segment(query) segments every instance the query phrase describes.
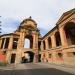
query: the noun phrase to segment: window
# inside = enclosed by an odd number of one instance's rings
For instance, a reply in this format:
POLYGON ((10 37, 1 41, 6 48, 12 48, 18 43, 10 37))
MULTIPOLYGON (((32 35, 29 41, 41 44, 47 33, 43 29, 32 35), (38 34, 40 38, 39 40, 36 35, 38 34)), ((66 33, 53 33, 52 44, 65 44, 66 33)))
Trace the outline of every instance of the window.
POLYGON ((9 38, 6 38, 5 46, 4 49, 7 49, 9 44, 9 38))
POLYGON ((58 53, 58 57, 62 58, 62 53, 58 53))
POLYGON ((18 38, 14 38, 13 41, 13 49, 17 49, 18 38))

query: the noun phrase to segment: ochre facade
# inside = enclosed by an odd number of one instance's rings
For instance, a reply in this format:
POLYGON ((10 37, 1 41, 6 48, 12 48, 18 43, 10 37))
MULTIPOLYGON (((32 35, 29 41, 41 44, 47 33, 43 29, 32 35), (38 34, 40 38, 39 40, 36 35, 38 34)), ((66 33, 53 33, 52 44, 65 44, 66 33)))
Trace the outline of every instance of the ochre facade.
POLYGON ((35 63, 40 62, 45 62, 59 64, 71 65, 75 66, 75 9, 73 9, 69 11, 64 13, 60 18, 56 24, 57 25, 44 36, 42 37, 41 38, 40 33, 37 27, 37 23, 30 17, 27 19, 23 20, 20 24, 20 25, 14 33, 6 34, 0 36, 0 60, 1 62, 14 63, 27 63, 31 62, 35 63), (29 44, 29 48, 25 48, 24 46, 25 44, 25 40, 26 38, 29 39, 30 43, 29 44))

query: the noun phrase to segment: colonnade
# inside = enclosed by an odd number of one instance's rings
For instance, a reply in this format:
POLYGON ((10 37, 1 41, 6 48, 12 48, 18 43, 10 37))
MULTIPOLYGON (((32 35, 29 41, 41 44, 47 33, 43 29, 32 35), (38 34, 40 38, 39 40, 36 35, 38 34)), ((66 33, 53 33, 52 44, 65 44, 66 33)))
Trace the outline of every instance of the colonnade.
MULTIPOLYGON (((52 38, 51 39, 51 42, 50 40, 52 48, 56 48, 57 47, 56 42, 56 40, 55 33, 53 34, 52 35, 47 37, 44 41, 45 41, 45 43, 46 49, 44 49, 43 44, 43 40, 41 43, 41 50, 44 50, 49 49, 49 48, 48 45, 49 47, 48 42, 48 37, 52 38)), ((66 35, 64 28, 65 27, 63 27, 59 28, 60 29, 56 32, 59 32, 60 37, 61 41, 61 46, 63 47, 67 47, 68 45, 66 35)))

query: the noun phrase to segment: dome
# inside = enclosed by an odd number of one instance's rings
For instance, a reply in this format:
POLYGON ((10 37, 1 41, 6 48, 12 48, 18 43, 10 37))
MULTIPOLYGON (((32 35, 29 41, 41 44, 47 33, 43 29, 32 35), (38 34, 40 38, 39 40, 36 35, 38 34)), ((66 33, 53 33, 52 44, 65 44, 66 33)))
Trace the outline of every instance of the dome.
POLYGON ((33 20, 31 16, 28 18, 23 20, 20 25, 24 27, 25 28, 29 28, 27 27, 31 28, 35 28, 34 29, 37 27, 37 23, 33 20))

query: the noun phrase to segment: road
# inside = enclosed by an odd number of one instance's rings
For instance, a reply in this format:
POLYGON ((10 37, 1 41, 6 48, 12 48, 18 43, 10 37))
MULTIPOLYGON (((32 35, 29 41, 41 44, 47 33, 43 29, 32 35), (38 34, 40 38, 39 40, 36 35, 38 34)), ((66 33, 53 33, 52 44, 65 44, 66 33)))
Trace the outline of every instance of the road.
MULTIPOLYGON (((50 67, 46 66, 47 65, 43 66, 45 65, 35 64, 22 64, 24 65, 16 66, 18 67, 14 69, 14 68, 10 70, 0 70, 0 75, 73 75, 73 74, 60 70, 50 67), (23 68, 22 69, 22 67, 23 67, 23 68), (25 68, 24 69, 24 67, 25 67, 25 68)), ((74 75, 75 75, 75 74, 74 73, 74 75)))

